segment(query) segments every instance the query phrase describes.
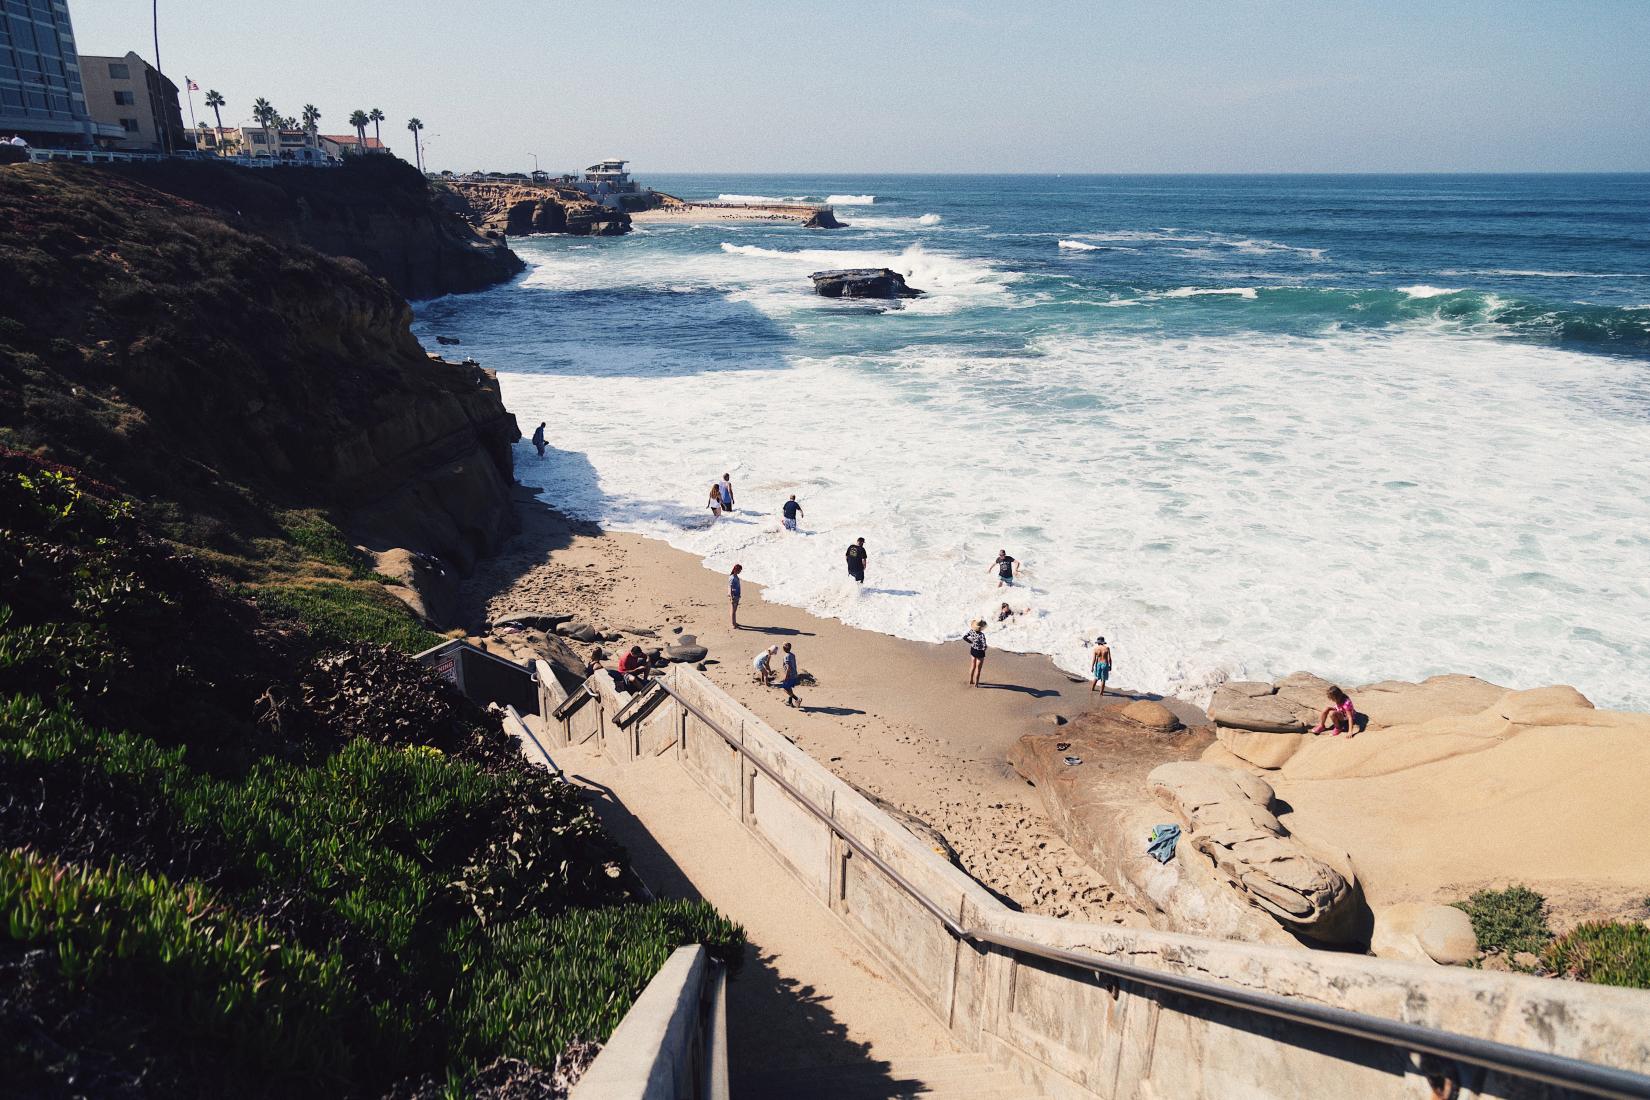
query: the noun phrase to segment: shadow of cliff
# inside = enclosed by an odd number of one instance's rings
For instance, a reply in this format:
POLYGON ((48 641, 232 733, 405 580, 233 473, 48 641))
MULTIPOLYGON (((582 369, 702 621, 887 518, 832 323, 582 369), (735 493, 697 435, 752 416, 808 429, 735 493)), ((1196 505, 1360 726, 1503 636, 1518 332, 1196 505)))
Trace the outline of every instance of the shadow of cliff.
MULTIPOLYGON (((901 1095, 901 1083, 886 1072, 889 1064, 869 1057, 868 1044, 849 1039, 846 1026, 835 1017, 828 994, 778 972, 775 955, 762 953, 755 945, 746 944, 741 971, 727 986, 728 1050, 731 1094, 738 1099, 782 1095, 774 1090, 777 1081, 794 1074, 802 1080, 811 1068, 852 1067, 857 1071, 855 1082, 891 1097, 901 1095)), ((588 791, 603 826, 627 848, 633 870, 654 897, 707 901, 692 879, 655 840, 645 826, 612 790, 575 773, 568 778, 588 791)))

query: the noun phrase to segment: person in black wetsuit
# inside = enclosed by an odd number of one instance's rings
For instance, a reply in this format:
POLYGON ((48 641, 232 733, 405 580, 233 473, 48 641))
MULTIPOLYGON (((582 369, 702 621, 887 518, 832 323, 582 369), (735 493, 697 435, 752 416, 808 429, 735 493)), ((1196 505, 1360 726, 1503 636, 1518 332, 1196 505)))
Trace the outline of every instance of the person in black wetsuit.
POLYGON ((865 571, 868 560, 868 554, 864 545, 864 538, 860 537, 846 549, 846 560, 848 573, 857 582, 863 584, 865 577, 865 571))

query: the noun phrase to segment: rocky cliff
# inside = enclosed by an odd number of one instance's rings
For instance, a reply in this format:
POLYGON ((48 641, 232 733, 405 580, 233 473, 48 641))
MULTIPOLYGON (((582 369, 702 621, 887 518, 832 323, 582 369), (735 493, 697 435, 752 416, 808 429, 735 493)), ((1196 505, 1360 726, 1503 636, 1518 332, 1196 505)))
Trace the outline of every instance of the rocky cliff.
POLYGON ((496 380, 480 369, 431 359, 410 333, 410 309, 402 296, 355 264, 246 229, 245 221, 136 183, 129 176, 78 166, 17 165, 0 170, 0 442, 70 464, 146 500, 194 545, 244 551, 258 537, 273 535, 272 509, 325 507, 357 536, 465 564, 495 546, 514 526, 508 499, 516 424, 502 404, 496 380))
POLYGON ((511 278, 525 266, 501 240, 483 235, 444 205, 444 192, 431 186, 414 168, 393 157, 353 158, 337 169, 289 167, 254 170, 212 162, 172 162, 112 167, 126 178, 213 209, 230 224, 331 255, 357 260, 407 298, 421 298, 480 289, 511 278))
POLYGON ((631 221, 628 213, 610 209, 592 201, 576 189, 554 185, 538 185, 506 181, 456 180, 437 186, 443 206, 480 229, 508 236, 522 236, 541 233, 564 233, 574 235, 618 235, 630 231, 631 221))

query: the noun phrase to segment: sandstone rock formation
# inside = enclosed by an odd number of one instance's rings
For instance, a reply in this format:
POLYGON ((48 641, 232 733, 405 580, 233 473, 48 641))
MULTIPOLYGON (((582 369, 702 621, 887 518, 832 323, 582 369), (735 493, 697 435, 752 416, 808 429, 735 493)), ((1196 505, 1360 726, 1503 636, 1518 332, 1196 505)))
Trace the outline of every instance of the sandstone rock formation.
POLYGON ((1185 833, 1180 843, 1211 859, 1216 874, 1247 900, 1299 935, 1325 944, 1357 943, 1369 933, 1350 861, 1343 853, 1317 853, 1289 834, 1270 809, 1275 793, 1264 780, 1213 764, 1180 762, 1159 765, 1146 780, 1153 796, 1176 815, 1185 833))
POLYGON ((885 299, 920 297, 924 292, 907 286, 902 275, 888 268, 867 268, 863 269, 840 269, 815 272, 810 277, 814 281, 816 294, 831 298, 868 298, 885 299))
POLYGON ((1466 964, 1478 956, 1478 945, 1471 921, 1465 912, 1452 906, 1420 903, 1401 903, 1375 909, 1370 946, 1371 953, 1381 957, 1421 962, 1428 961, 1449 965, 1466 964))
POLYGON ((511 278, 525 266, 501 240, 488 239, 440 203, 441 197, 415 168, 393 157, 354 158, 337 170, 298 168, 249 169, 215 162, 171 161, 113 166, 107 170, 210 209, 229 223, 287 243, 304 245, 327 255, 355 260, 410 299, 477 290, 511 278))
POLYGON ((631 230, 630 214, 603 206, 574 188, 551 184, 534 184, 505 180, 454 180, 441 185, 441 200, 446 207, 479 229, 514 236, 554 233, 590 236, 620 235, 631 230))
MULTIPOLYGON (((0 424, 14 444, 38 450, 190 521, 198 545, 280 535, 270 507, 325 508, 368 549, 438 556, 462 569, 513 531, 511 443, 520 436, 489 372, 429 358, 410 332, 411 310, 400 294, 353 262, 334 260, 252 226, 254 216, 228 217, 113 173, 74 165, 18 165, 0 175, 0 302, 21 322, 6 330, 0 360, 19 367, 0 374, 0 424)), ((166 181, 200 186, 221 175, 232 191, 254 172, 223 165, 198 178, 180 162, 156 167, 166 181)), ((252 196, 292 201, 277 185, 265 183, 252 196)), ((348 178, 344 170, 310 175, 348 178)))

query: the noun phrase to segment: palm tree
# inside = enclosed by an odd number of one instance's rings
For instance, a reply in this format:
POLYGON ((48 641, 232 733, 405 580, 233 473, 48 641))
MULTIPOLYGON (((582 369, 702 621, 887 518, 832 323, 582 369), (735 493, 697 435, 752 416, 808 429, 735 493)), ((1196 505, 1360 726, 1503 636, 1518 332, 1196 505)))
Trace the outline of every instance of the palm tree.
POLYGON ((205 105, 213 110, 216 119, 217 127, 215 137, 215 150, 221 154, 221 147, 223 143, 223 129, 221 119, 221 107, 226 105, 226 100, 217 90, 208 90, 205 97, 205 105))
POLYGON ((265 148, 269 155, 274 156, 273 145, 270 141, 270 128, 279 117, 278 113, 266 98, 260 96, 254 103, 253 116, 260 124, 263 130, 265 148))
POLYGON ((419 171, 423 172, 420 137, 419 133, 425 127, 421 120, 415 117, 408 121, 407 128, 413 134, 415 141, 415 159, 419 171))
POLYGON ((370 120, 369 116, 361 110, 357 109, 350 115, 348 120, 350 124, 356 131, 358 139, 358 153, 366 153, 366 142, 365 129, 370 120))
POLYGON ((368 114, 368 118, 372 123, 374 127, 374 137, 382 146, 379 124, 388 117, 378 108, 373 107, 368 114))
POLYGON ((306 104, 302 111, 302 122, 307 135, 307 143, 313 147, 316 142, 317 125, 322 113, 312 104, 306 104))

